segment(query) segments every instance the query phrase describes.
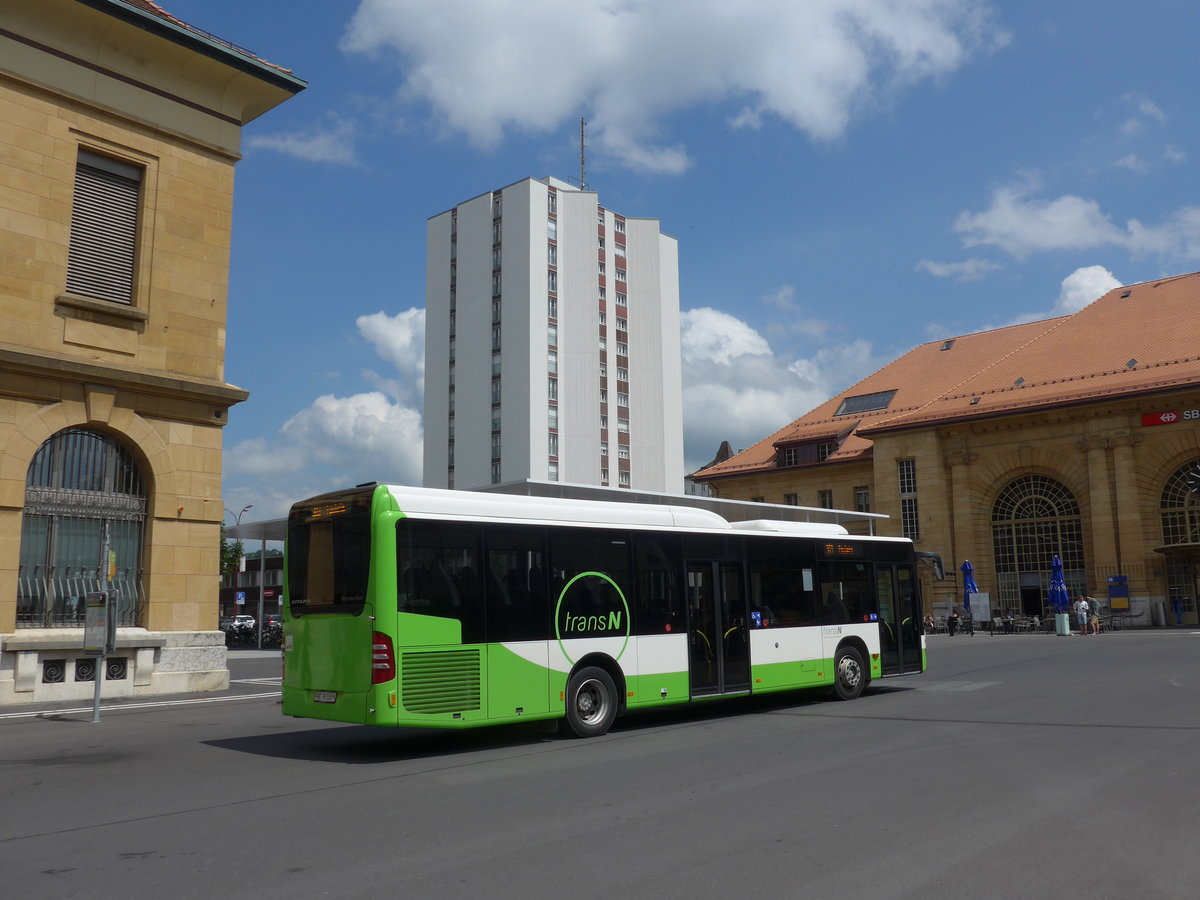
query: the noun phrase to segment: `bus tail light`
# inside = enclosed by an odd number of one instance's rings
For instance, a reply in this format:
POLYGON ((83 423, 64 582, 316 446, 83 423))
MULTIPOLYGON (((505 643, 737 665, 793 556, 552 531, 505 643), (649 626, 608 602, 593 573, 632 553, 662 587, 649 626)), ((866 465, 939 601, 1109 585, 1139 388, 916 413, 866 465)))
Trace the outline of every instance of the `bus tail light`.
POLYGON ((396 677, 396 671, 393 644, 391 638, 381 632, 372 632, 372 653, 371 658, 372 684, 379 684, 391 681, 396 677))

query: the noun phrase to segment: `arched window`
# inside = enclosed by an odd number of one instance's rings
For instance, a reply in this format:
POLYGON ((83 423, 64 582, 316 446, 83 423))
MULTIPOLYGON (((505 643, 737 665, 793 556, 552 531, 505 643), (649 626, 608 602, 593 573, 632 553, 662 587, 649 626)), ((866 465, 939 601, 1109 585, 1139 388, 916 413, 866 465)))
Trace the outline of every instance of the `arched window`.
POLYGON ((1160 498, 1160 510, 1163 544, 1179 544, 1200 543, 1200 460, 1194 460, 1177 469, 1167 481, 1160 498))
POLYGON ((1080 509, 1070 490, 1054 479, 1041 475, 1031 475, 1016 479, 1002 490, 994 503, 992 513, 992 531, 998 598, 1002 605, 1016 607, 1028 614, 1042 615, 1053 557, 1057 554, 1062 562, 1068 590, 1073 593, 1083 590, 1086 582, 1080 509))
POLYGON ((131 453, 114 439, 93 429, 73 428, 55 434, 38 449, 28 469, 19 566, 17 627, 83 626, 87 594, 105 589, 115 593, 117 624, 138 625, 142 601, 142 552, 146 497, 141 473, 131 453))

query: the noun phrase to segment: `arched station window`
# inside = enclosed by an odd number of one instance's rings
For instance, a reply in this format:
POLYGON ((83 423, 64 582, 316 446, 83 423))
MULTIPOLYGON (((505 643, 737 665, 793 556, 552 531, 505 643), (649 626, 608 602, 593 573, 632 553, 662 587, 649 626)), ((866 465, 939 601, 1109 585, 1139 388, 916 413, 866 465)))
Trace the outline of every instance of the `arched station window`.
POLYGON ((54 435, 37 450, 28 470, 18 577, 17 627, 83 627, 87 594, 106 589, 115 593, 118 625, 138 625, 143 602, 142 573, 143 534, 147 503, 142 475, 131 452, 107 434, 84 428, 69 428, 54 435))
POLYGON ((1194 624, 1198 621, 1197 610, 1200 606, 1200 506, 1200 458, 1181 465, 1166 481, 1160 499, 1160 519, 1166 564, 1166 572, 1171 621, 1178 624, 1194 624))
POLYGON ((1160 510, 1163 544, 1200 544, 1200 459, 1185 464, 1175 471, 1166 482, 1160 500, 1160 510))
POLYGON ((1086 579, 1080 508, 1071 491, 1055 479, 1042 475, 1029 475, 1014 480, 1000 492, 992 508, 992 534, 999 605, 1015 607, 1028 615, 1043 615, 1053 557, 1058 555, 1063 564, 1065 581, 1072 596, 1085 588, 1086 579))

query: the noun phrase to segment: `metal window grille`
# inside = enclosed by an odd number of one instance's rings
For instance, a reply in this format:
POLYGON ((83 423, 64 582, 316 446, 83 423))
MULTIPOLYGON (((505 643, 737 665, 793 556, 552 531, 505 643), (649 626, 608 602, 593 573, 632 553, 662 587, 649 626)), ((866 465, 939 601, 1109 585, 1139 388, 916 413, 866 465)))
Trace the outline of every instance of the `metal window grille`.
POLYGON ((130 452, 110 437, 85 429, 68 429, 53 436, 40 447, 28 468, 18 574, 17 627, 81 627, 84 623, 87 594, 107 588, 115 594, 118 625, 138 625, 145 605, 142 558, 146 495, 139 469, 130 452), (115 556, 115 570, 110 581, 108 561, 102 558, 106 544, 115 556))

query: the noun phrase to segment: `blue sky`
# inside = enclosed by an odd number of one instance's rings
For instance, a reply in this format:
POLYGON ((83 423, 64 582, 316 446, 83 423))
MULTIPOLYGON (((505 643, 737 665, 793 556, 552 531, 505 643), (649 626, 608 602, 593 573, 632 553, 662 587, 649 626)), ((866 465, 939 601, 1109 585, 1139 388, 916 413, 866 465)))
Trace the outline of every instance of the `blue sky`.
POLYGON ((236 183, 226 376, 252 397, 232 410, 225 434, 224 502, 233 512, 253 503, 246 521, 281 514, 299 497, 371 479, 420 484, 425 219, 488 190, 531 176, 578 177, 578 118, 589 120, 587 179, 602 204, 625 215, 657 217, 679 241, 687 465, 693 469, 711 458, 721 440, 745 448, 921 342, 1074 311, 1113 286, 1200 269, 1195 33, 1200 32, 1200 4, 1151 0, 1131 6, 1105 0, 992 3, 975 0, 606 0, 362 0, 358 3, 160 0, 170 13, 296 72, 309 88, 246 128, 236 183))

